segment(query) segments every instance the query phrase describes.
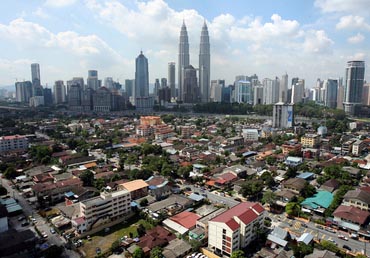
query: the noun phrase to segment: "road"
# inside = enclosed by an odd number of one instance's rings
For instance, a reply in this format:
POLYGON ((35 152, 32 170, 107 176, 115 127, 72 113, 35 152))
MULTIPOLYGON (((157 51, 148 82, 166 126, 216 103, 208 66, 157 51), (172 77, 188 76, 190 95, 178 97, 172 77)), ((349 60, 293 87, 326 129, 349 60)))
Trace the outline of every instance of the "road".
POLYGON ((334 241, 338 247, 343 247, 344 244, 352 248, 352 252, 356 253, 366 249, 366 253, 370 255, 370 249, 369 245, 364 242, 357 240, 351 239, 348 233, 342 231, 331 229, 333 232, 326 230, 325 227, 319 229, 316 224, 312 222, 302 222, 298 220, 294 220, 290 219, 283 215, 280 215, 269 213, 273 221, 273 225, 279 226, 299 235, 305 233, 309 233, 314 236, 315 239, 319 240, 323 240, 334 241), (338 238, 339 234, 346 236, 348 240, 338 238))
POLYGON ((230 197, 224 196, 219 195, 211 192, 206 189, 203 190, 199 187, 192 185, 184 185, 185 188, 189 187, 192 191, 194 193, 196 192, 200 194, 206 194, 208 199, 213 203, 217 203, 224 204, 230 208, 240 203, 240 202, 237 201, 230 197))
MULTIPOLYGON (((18 204, 22 207, 24 215, 27 217, 32 216, 36 219, 35 225, 41 232, 45 232, 48 236, 47 241, 50 245, 54 245, 63 246, 66 242, 61 236, 56 233, 52 235, 50 231, 51 228, 47 221, 37 213, 34 209, 20 193, 15 189, 11 189, 11 182, 5 179, 1 178, 1 184, 8 190, 8 195, 14 198, 18 201, 18 204)), ((72 250, 64 249, 63 257, 79 258, 81 256, 72 250)), ((37 234, 37 233, 33 226, 27 227, 32 230, 37 234)))

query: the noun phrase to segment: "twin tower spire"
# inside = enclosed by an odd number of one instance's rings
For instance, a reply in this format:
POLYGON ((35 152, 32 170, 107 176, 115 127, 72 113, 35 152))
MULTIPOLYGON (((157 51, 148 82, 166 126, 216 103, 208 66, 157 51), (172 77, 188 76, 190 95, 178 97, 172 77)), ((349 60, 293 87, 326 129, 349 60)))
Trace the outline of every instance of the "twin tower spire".
MULTIPOLYGON (((205 103, 209 101, 210 91, 210 50, 209 35, 207 25, 204 20, 204 24, 202 28, 200 40, 199 59, 199 83, 198 85, 200 89, 200 100, 205 103)), ((184 21, 181 28, 179 44, 178 69, 178 79, 179 91, 178 98, 180 101, 184 101, 184 69, 190 65, 189 49, 189 45, 187 29, 184 21)))

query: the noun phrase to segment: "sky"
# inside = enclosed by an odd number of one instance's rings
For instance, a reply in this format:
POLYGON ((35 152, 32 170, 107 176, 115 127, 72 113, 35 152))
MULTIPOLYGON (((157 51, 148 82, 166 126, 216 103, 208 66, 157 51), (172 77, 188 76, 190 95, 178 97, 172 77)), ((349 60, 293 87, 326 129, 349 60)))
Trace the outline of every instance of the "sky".
POLYGON ((181 25, 184 20, 189 34, 190 62, 194 67, 198 67, 199 44, 202 25, 206 20, 209 29, 211 49, 211 79, 225 79, 227 84, 233 84, 235 76, 257 74, 261 81, 265 78, 273 78, 288 73, 289 78, 298 77, 306 80, 306 87, 313 87, 318 77, 322 79, 344 77, 346 62, 350 60, 364 60, 366 64, 365 80, 370 81, 369 63, 370 47, 370 0, 228 0, 149 0, 145 1, 133 0, 1 0, 0 16, 0 86, 14 85, 16 81, 31 80, 31 63, 40 63, 41 83, 51 88, 56 80, 69 80, 73 77, 87 77, 87 70, 98 69, 99 78, 110 77, 123 83, 125 79, 133 79, 135 75, 135 59, 141 50, 148 59, 150 82, 154 82, 155 78, 167 77, 168 62, 178 62, 178 44, 181 25))

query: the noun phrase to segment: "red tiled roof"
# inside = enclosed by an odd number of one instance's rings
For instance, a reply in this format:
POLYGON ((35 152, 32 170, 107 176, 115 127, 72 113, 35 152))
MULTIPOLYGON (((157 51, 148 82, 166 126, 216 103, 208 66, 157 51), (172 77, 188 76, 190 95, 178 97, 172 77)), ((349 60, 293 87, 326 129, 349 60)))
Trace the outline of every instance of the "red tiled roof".
POLYGON ((370 193, 370 186, 363 186, 365 187, 361 187, 360 190, 370 193))
POLYGON ((366 221, 370 214, 368 211, 365 211, 355 207, 349 206, 341 205, 333 212, 333 216, 337 217, 354 222, 360 224, 358 225, 363 225, 366 221))
POLYGON ((228 227, 234 231, 240 226, 235 226, 236 220, 235 222, 234 217, 237 217, 246 225, 255 220, 265 209, 259 203, 247 202, 242 202, 221 214, 210 220, 211 221, 225 223, 228 227))
POLYGON ((173 221, 188 229, 195 227, 196 222, 200 217, 199 215, 191 212, 185 211, 184 211, 170 218, 173 221))
POLYGON ((229 228, 233 231, 237 230, 239 228, 239 224, 233 219, 231 219, 225 223, 229 228))
POLYGON ((237 176, 230 172, 226 172, 228 173, 225 173, 219 176, 219 179, 215 182, 223 184, 224 183, 228 183, 238 178, 237 177, 237 176))

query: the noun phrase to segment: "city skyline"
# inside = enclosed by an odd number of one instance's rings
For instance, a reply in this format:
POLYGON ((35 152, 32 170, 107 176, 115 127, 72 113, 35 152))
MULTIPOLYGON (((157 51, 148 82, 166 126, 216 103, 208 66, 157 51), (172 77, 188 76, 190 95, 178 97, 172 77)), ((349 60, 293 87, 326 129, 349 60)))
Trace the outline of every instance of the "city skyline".
MULTIPOLYGON (((198 64, 200 36, 202 25, 207 22, 211 47, 211 80, 225 79, 227 84, 233 83, 236 76, 257 74, 260 79, 280 77, 287 72, 290 78, 295 77, 305 79, 307 89, 314 87, 317 78, 323 79, 345 77, 345 68, 347 61, 362 60, 368 67, 370 47, 364 44, 370 33, 369 0, 346 1, 342 0, 329 1, 325 0, 307 1, 303 3, 294 1, 246 3, 242 1, 235 1, 229 4, 208 0, 200 2, 192 1, 183 2, 155 0, 142 2, 125 0, 85 1, 57 0, 55 1, 35 1, 25 3, 20 1, 4 1, 0 21, 0 34, 3 40, 0 44, 1 55, 0 60, 0 87, 14 85, 15 81, 32 80, 29 68, 32 63, 40 63, 41 83, 51 88, 57 80, 67 81, 74 77, 86 77, 87 70, 99 70, 99 78, 111 77, 123 83, 125 79, 134 79, 135 70, 135 57, 142 48, 149 60, 150 84, 154 83, 155 78, 167 77, 169 62, 178 62, 178 37, 183 19, 186 23, 189 39, 190 64, 198 64)), ((367 72, 364 79, 369 81, 369 76, 367 72)))

